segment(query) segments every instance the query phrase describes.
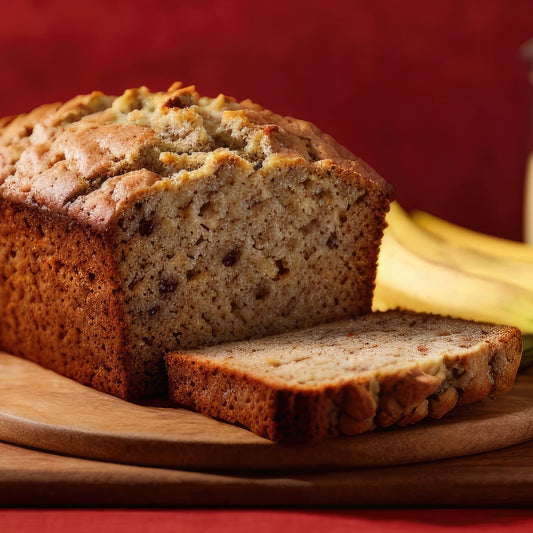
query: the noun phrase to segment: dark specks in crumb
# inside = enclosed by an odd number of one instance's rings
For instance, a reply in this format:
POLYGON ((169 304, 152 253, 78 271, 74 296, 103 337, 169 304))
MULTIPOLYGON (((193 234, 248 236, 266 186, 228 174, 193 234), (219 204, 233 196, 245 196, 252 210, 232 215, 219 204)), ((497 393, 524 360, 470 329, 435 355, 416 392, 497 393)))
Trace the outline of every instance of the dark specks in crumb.
POLYGON ((287 274, 291 271, 287 268, 282 259, 280 259, 275 261, 276 265, 278 269, 278 278, 287 274))
POLYGON ((186 279, 189 281, 197 277, 200 273, 201 272, 195 269, 191 269, 186 272, 186 279))
POLYGON ((239 259, 240 253, 238 248, 234 248, 234 249, 228 252, 222 259, 222 264, 226 267, 231 267, 235 265, 239 259))
POLYGON ((327 244, 327 245, 329 249, 338 249, 339 245, 338 241, 337 236, 334 232, 333 235, 332 233, 328 239, 327 244))
POLYGON ((154 229, 154 223, 150 220, 142 219, 139 223, 139 234, 142 236, 147 236, 151 235, 154 229))
POLYGON ((159 310, 159 306, 156 306, 148 310, 148 314, 151 316, 154 316, 159 310))
POLYGON ((171 293, 175 291, 177 287, 177 283, 175 280, 163 278, 160 281, 160 287, 159 285, 160 292, 164 294, 167 293, 171 293))

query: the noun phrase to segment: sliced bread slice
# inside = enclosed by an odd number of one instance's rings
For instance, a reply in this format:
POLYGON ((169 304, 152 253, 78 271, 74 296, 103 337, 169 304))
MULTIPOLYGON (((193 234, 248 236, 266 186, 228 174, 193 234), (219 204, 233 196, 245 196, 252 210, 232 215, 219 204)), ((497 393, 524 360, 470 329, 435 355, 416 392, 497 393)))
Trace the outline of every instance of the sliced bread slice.
POLYGON ((260 435, 276 441, 313 441, 340 435, 351 435, 394 425, 404 426, 427 418, 440 418, 456 405, 474 402, 511 389, 520 363, 522 338, 518 328, 466 321, 434 315, 397 311, 387 311, 261 339, 226 344, 168 354, 166 358, 170 398, 175 403, 224 421, 241 425, 260 435))

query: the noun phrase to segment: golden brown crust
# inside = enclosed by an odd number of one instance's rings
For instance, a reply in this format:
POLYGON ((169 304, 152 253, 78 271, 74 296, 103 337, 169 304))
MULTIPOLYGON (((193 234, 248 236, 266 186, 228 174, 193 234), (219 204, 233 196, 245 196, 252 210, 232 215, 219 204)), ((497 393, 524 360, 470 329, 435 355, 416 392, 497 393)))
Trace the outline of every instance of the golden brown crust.
MULTIPOLYGON (((77 216, 80 222, 93 224, 90 212, 70 208, 77 199, 105 186, 108 180, 125 173, 145 170, 155 173, 168 180, 175 180, 178 172, 165 155, 225 150, 257 166, 274 154, 284 166, 298 160, 312 166, 316 162, 342 169, 345 179, 374 185, 389 201, 393 190, 374 170, 310 123, 288 117, 282 117, 249 102, 237 103, 231 98, 221 95, 215 99, 202 98, 193 87, 183 87, 177 82, 165 93, 152 93, 145 88, 131 89, 118 98, 94 92, 89 95, 76 97, 66 103, 41 106, 30 113, 7 121, 0 130, 0 196, 22 203, 32 203, 71 216, 77 216)), ((223 164, 225 158, 219 158, 219 165, 223 164)))
POLYGON ((21 355, 82 383, 118 396, 128 397, 132 387, 128 363, 121 356, 125 344, 122 310, 118 304, 119 280, 112 261, 111 250, 105 237, 55 214, 34 210, 27 206, 16 206, 0 198, 0 208, 3 222, 0 226, 0 308, 0 346, 15 355, 21 355), (67 242, 72 246, 58 246, 59 242, 67 242))
POLYGON ((392 196, 393 192, 392 188, 373 168, 335 140, 329 135, 323 132, 312 123, 290 117, 283 117, 263 108, 248 99, 240 103, 245 108, 253 111, 245 112, 245 116, 254 124, 275 124, 280 126, 283 132, 279 144, 286 148, 291 137, 297 140, 302 145, 295 147, 303 152, 307 151, 313 161, 327 161, 327 164, 346 170, 346 179, 353 179, 354 175, 363 176, 367 179, 371 179, 383 192, 384 196, 392 196))

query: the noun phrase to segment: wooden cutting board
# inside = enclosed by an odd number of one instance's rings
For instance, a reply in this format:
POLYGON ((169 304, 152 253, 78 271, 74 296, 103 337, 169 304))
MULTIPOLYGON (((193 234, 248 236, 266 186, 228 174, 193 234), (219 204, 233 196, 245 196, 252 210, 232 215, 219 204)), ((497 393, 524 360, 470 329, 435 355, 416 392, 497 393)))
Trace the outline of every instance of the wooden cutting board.
POLYGON ((132 404, 88 388, 27 361, 0 352, 0 440, 14 444, 79 457, 128 464, 199 470, 264 471, 306 471, 341 470, 413 463, 464 456, 500 449, 533 439, 533 374, 520 375, 513 391, 494 400, 459 408, 440 421, 427 421, 411 427, 377 432, 359 436, 333 439, 318 444, 298 445, 276 444, 255 435, 244 429, 218 422, 187 410, 168 407, 162 403, 149 405, 132 404))

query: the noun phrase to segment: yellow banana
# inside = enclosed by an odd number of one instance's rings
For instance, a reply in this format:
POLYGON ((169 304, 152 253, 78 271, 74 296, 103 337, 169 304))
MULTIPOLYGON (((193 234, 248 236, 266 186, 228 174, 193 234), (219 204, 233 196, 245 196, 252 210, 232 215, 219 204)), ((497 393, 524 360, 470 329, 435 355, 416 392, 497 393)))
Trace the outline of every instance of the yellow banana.
POLYGON ((485 278, 431 261, 414 253, 399 243, 392 231, 388 227, 383 238, 379 257, 374 300, 374 310, 381 310, 398 307, 424 312, 429 312, 476 320, 518 326, 524 334, 533 332, 533 291, 528 291, 511 284, 485 278))
POLYGON ((499 257, 509 260, 521 261, 533 264, 533 246, 525 243, 500 238, 473 231, 454 224, 422 211, 412 211, 411 215, 414 221, 423 228, 444 240, 465 248, 475 250, 482 253, 499 257))
POLYGON ((413 220, 401 207, 398 203, 393 202, 391 209, 387 216, 389 226, 387 231, 392 232, 399 243, 413 252, 429 260, 483 277, 517 285, 533 292, 533 264, 512 259, 504 259, 469 248, 463 248, 451 241, 446 241, 425 230, 422 226, 416 224, 413 220))

